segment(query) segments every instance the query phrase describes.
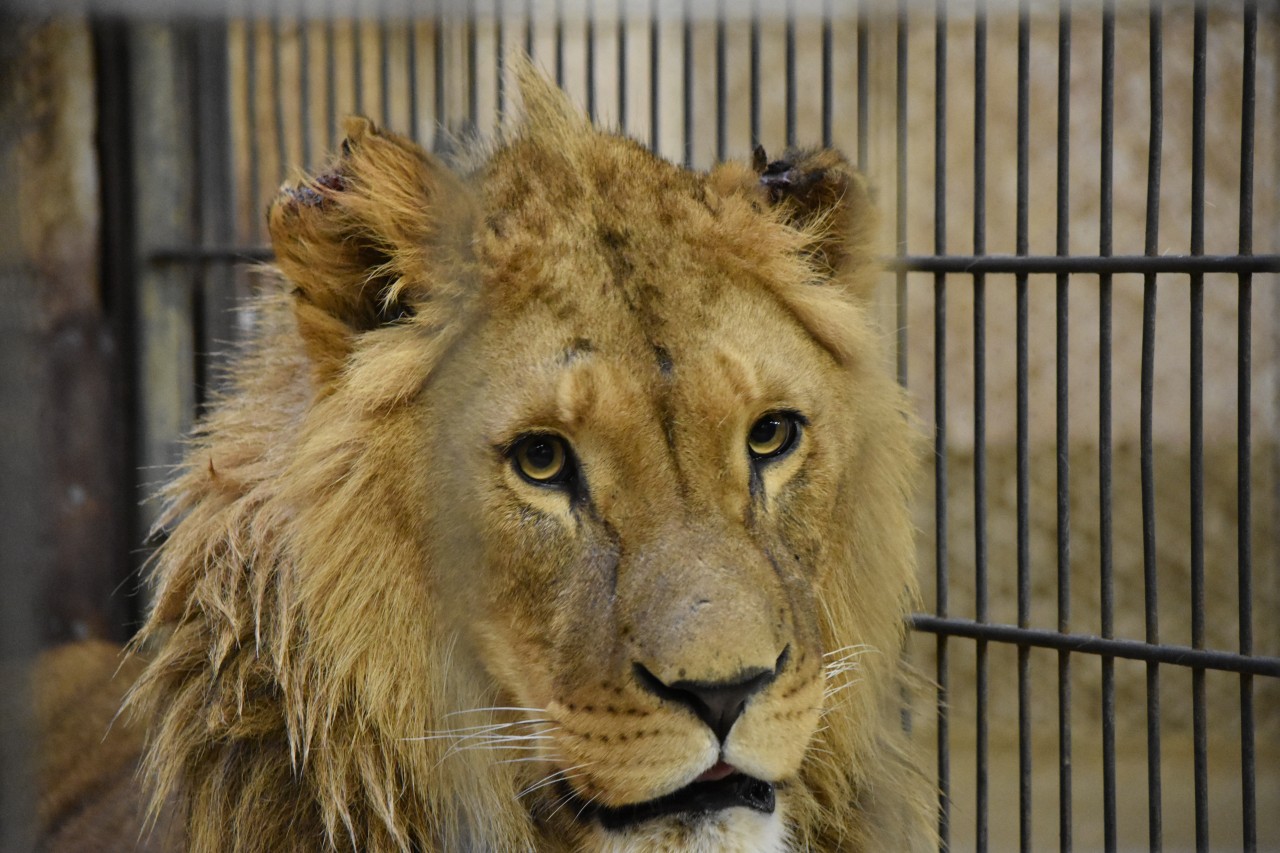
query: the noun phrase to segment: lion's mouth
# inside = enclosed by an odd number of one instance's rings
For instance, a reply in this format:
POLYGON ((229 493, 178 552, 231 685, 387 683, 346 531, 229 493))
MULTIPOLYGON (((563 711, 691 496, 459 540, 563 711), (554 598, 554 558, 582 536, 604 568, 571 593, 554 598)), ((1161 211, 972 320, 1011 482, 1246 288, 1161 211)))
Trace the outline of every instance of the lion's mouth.
POLYGON ((692 783, 665 796, 648 801, 617 807, 590 804, 582 812, 582 818, 597 820, 605 829, 617 831, 658 818, 677 815, 692 816, 707 814, 733 807, 743 807, 766 814, 773 813, 775 806, 775 784, 737 772, 731 772, 726 775, 708 772, 692 783))

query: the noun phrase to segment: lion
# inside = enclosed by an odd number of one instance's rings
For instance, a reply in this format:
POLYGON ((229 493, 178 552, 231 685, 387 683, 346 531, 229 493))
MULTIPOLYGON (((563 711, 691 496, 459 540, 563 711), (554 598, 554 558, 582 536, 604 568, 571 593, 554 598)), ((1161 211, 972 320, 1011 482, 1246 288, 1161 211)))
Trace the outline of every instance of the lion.
POLYGON ((289 290, 255 305, 256 329, 168 489, 150 613, 132 648, 147 661, 128 692, 126 724, 146 733, 140 764, 152 821, 171 819, 190 851, 872 851, 920 849, 930 843, 933 797, 902 727, 904 618, 916 594, 909 503, 918 450, 903 392, 891 376, 873 305, 875 218, 864 181, 835 150, 799 150, 695 173, 658 158, 637 142, 593 127, 562 93, 525 66, 522 116, 466 174, 364 119, 348 119, 340 152, 326 170, 282 189, 267 213, 276 265, 289 290))

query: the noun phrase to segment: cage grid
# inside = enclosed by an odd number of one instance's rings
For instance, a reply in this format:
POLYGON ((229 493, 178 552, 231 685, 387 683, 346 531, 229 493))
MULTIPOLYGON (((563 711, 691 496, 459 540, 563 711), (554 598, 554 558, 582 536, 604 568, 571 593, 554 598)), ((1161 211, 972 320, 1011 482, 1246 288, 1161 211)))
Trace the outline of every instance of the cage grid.
MULTIPOLYGON (((1032 662, 1042 653, 1053 658, 1056 837, 1061 849, 1085 846, 1074 777, 1082 669, 1098 664, 1096 712, 1101 732, 1101 847, 1211 847, 1210 728, 1209 673, 1238 678, 1238 825, 1222 836, 1249 851, 1280 839, 1258 790, 1260 724, 1268 757, 1275 757, 1280 651, 1274 637, 1255 637, 1254 597, 1276 587, 1273 495, 1255 495, 1255 482, 1275 489, 1277 461, 1255 445, 1254 282, 1274 290, 1280 265, 1272 232, 1255 244, 1259 27, 1275 46, 1275 12, 1257 5, 1070 3, 987 7, 987 2, 842 6, 830 1, 814 13, 700 15, 686 3, 675 11, 625 2, 609 10, 496 4, 485 10, 437 9, 422 18, 267 17, 161 25, 104 19, 95 24, 99 61, 105 206, 122 212, 106 224, 104 271, 112 287, 136 300, 138 375, 175 352, 151 343, 148 287, 186 312, 189 323, 180 351, 182 424, 162 423, 156 411, 174 404, 139 382, 139 463, 167 462, 214 381, 218 345, 238 335, 230 305, 255 286, 245 263, 268 260, 259 211, 290 167, 311 166, 337 138, 343 111, 364 112, 438 150, 457 135, 490 132, 513 107, 506 59, 522 48, 597 117, 693 168, 765 144, 773 148, 810 141, 841 146, 880 184, 897 249, 885 256, 886 321, 896 330, 897 377, 932 408, 931 554, 921 553, 927 606, 909 621, 935 686, 931 713, 907 715, 909 723, 934 738, 941 849, 1000 847, 993 830, 992 722, 1008 704, 1016 731, 1017 847, 1028 851, 1043 843, 1035 825, 1038 687, 1032 662), (1213 644, 1206 622, 1205 290, 1234 286, 1235 348, 1234 382, 1234 649, 1213 644), (1187 287, 1186 359, 1190 630, 1186 642, 1169 642, 1160 490, 1182 488, 1156 477, 1160 452, 1157 331, 1161 292, 1187 287), (1239 28, 1237 244, 1206 241, 1206 144, 1210 30, 1226 18, 1239 28), (1140 250, 1120 251, 1117 188, 1131 189, 1132 170, 1117 174, 1117 20, 1131 31, 1136 16, 1146 30, 1145 198, 1140 250), (1189 237, 1186 251, 1169 252, 1160 217, 1167 212, 1166 31, 1189 16, 1192 36, 1189 237), (1097 413, 1089 437, 1096 473, 1096 614, 1077 607, 1083 578, 1071 533, 1083 514, 1071 479, 1085 462, 1074 452, 1074 334, 1097 339, 1097 413), (1118 563, 1116 516, 1117 403, 1116 336, 1140 336, 1137 428, 1138 548, 1118 563), (1120 815, 1128 809, 1118 770, 1118 663, 1143 669, 1146 831, 1143 839, 1123 838, 1120 815), (1097 38, 1097 205, 1095 250, 1080 251, 1080 171, 1073 169, 1074 120, 1084 114, 1072 82, 1083 72, 1073 35, 1083 22, 1097 38), (1167 837, 1165 745, 1169 671, 1191 675, 1192 838, 1167 837), (1015 45, 1012 164, 990 160, 995 18, 1009 19, 1015 45), (1033 193, 1040 145, 1032 84, 1043 58, 1032 27, 1053 33, 1052 204, 1033 193), (1048 280, 1053 280, 1051 373, 1053 463, 1037 465, 1035 353, 1048 280), (1011 296, 1013 317, 1012 428, 989 418, 997 389, 988 381, 1008 345, 987 335, 1011 296), (991 451, 995 427, 1012 436, 1012 462, 1013 518, 994 516, 991 451), (966 422, 953 419, 955 318, 970 313, 966 422), (922 147, 917 133, 920 30, 932 33, 931 135, 922 147), (1033 483, 1051 474, 1055 485, 1052 549, 1041 557, 1034 528, 1033 483), (957 694, 972 702, 972 778, 955 775, 957 694), (1013 221, 997 238, 991 225, 993 166, 1012 175, 1013 221), (1117 600, 1117 574, 1128 571, 1142 590, 1137 636, 1116 626, 1131 602, 1117 600), (187 213, 177 228, 157 228, 148 193, 178 197, 187 213), (1096 282, 1096 327, 1072 321, 1081 276, 1096 282), (1013 575, 1009 620, 993 616, 993 582, 1007 570, 1013 575), (1115 326, 1117 298, 1140 289, 1138 328, 1115 326), (174 140, 190 143, 168 177, 147 158, 174 140), (1011 561, 994 561, 992 530, 1005 520, 1014 525, 1011 561), (997 689, 1003 650, 1017 654, 1011 703, 997 689), (1051 565, 1051 617, 1038 612, 1037 565, 1051 565), (958 428, 970 436, 972 464, 958 471, 951 439, 958 428), (958 824, 951 803, 960 789, 972 789, 972 824, 958 824), (972 517, 956 530, 955 475, 963 478, 972 517), (171 104, 153 104, 156 68, 172 73, 171 104), (158 113, 173 118, 169 140, 139 133, 158 113), (952 600, 957 582, 965 582, 971 617, 952 600), (952 118, 960 100, 972 116, 957 135, 952 118), (957 209, 955 179, 962 173, 972 192, 957 209), (953 568, 962 549, 973 575, 959 580, 953 568), (915 206, 930 205, 926 231, 914 223, 915 206), (1035 228, 1041 219, 1053 226, 1050 249, 1035 228), (993 251, 1012 232, 1013 252, 993 251), (907 358, 931 348, 931 364, 907 358), (932 341, 918 322, 931 314, 932 341), (1261 536, 1266 563, 1253 559, 1261 536), (969 154, 957 163, 957 139, 969 154)), ((1215 593, 1223 573, 1209 565, 1215 593)))

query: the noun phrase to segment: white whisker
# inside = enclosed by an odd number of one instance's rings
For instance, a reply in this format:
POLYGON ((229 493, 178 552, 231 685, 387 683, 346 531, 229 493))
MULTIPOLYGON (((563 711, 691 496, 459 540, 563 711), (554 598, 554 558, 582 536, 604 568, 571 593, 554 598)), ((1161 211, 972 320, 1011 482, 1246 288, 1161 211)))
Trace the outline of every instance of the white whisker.
POLYGON ((852 686, 861 683, 861 679, 851 679, 845 683, 827 691, 824 694, 824 701, 830 699, 839 693, 852 686))

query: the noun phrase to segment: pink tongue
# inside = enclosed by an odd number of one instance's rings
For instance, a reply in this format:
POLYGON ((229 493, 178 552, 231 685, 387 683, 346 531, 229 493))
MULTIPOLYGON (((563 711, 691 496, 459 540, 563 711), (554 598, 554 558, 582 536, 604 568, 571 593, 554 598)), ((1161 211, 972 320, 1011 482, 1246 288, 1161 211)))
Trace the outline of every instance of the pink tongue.
POLYGON ((736 772, 736 768, 724 761, 720 761, 699 776, 694 781, 695 783, 699 782, 718 781, 736 772))

